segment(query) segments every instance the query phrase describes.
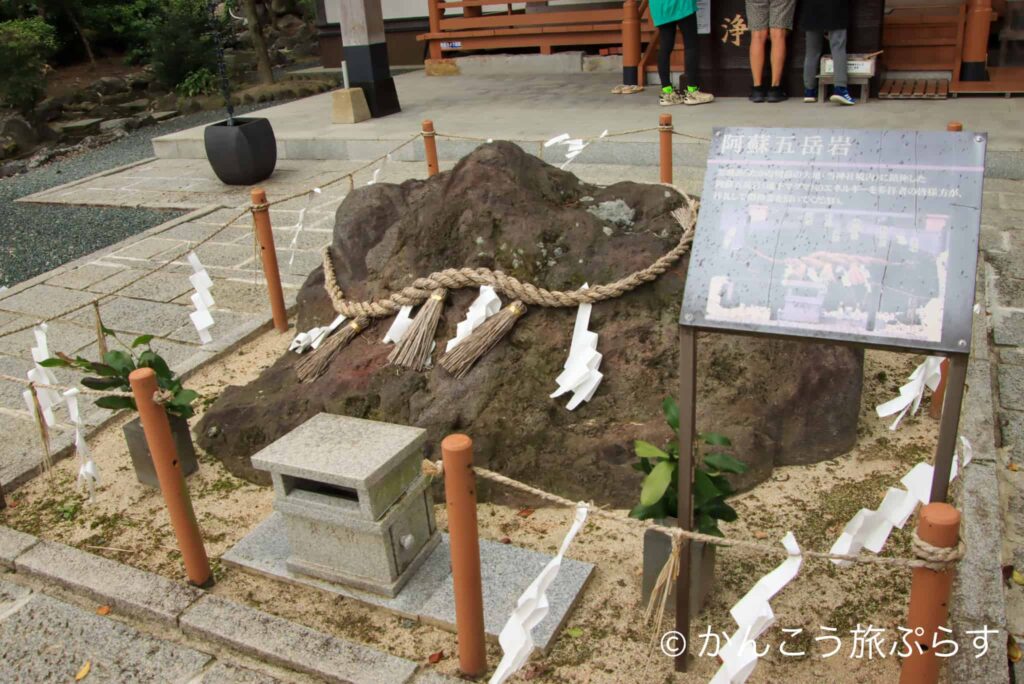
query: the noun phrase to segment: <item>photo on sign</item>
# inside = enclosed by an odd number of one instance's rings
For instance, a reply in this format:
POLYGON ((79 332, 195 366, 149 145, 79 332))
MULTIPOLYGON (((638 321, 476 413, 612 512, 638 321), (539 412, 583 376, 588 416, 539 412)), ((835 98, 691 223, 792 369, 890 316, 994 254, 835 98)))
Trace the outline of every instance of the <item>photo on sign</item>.
POLYGON ((869 333, 883 331, 888 336, 938 342, 941 338, 949 241, 949 216, 935 214, 921 217, 891 212, 822 209, 811 207, 776 207, 758 204, 730 208, 720 214, 721 248, 746 267, 737 273, 712 276, 709 280, 707 319, 804 328, 824 327, 836 332, 869 333), (738 293, 767 284, 762 302, 742 301, 738 293), (779 253, 779 245, 800 246, 779 253))

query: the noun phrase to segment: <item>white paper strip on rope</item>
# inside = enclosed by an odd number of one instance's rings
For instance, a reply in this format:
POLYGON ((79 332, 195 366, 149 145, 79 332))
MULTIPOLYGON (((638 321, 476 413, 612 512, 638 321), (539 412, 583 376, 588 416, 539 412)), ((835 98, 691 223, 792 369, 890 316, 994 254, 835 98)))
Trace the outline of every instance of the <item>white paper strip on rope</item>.
POLYGON ((802 564, 802 554, 793 532, 787 532, 781 542, 789 555, 780 565, 763 577, 731 608, 730 613, 738 627, 718 654, 723 663, 712 679, 710 684, 741 684, 746 681, 755 668, 759 657, 755 642, 775 621, 775 616, 768 601, 797 576, 802 564))
POLYGON ((447 342, 445 352, 448 352, 460 343, 489 318, 497 313, 501 307, 501 301, 493 287, 485 285, 480 287, 478 296, 470 306, 467 311, 465 319, 457 325, 456 336, 447 342))
POLYGON ((289 346, 289 350, 299 354, 303 353, 310 349, 316 350, 328 336, 334 332, 347 318, 343 315, 338 315, 331 323, 326 326, 321 326, 315 327, 305 332, 298 333, 293 339, 289 346))
MULTIPOLYGON (((50 358, 47 335, 48 327, 46 323, 41 323, 32 330, 36 343, 30 350, 34 364, 33 368, 27 373, 27 378, 38 385, 42 384, 57 385, 57 380, 52 370, 41 365, 42 361, 50 358)), ((56 422, 53 409, 61 404, 62 398, 56 390, 41 387, 37 387, 36 392, 44 420, 49 427, 53 427, 56 422)), ((32 399, 32 394, 30 390, 25 390, 22 394, 30 413, 35 416, 35 409, 32 399)))
POLYGON ((195 252, 190 252, 187 258, 194 272, 188 277, 196 292, 191 296, 191 300, 196 310, 190 314, 190 318, 197 331, 202 344, 206 344, 212 341, 212 336, 209 331, 215 322, 209 309, 214 305, 214 300, 210 291, 214 283, 201 263, 195 252))
POLYGON ((546 149, 556 145, 561 145, 566 147, 566 161, 559 167, 563 170, 574 160, 581 154, 584 149, 607 136, 609 131, 606 129, 595 139, 588 142, 578 138, 571 138, 568 133, 561 134, 550 139, 543 144, 546 149))
MULTIPOLYGON (((904 489, 890 487, 877 510, 861 509, 847 524, 829 552, 837 554, 854 555, 865 549, 873 553, 881 553, 894 527, 902 529, 919 504, 929 503, 934 469, 929 463, 917 463, 900 481, 904 489)), ((973 449, 966 437, 961 437, 961 450, 959 456, 954 458, 951 470, 950 482, 959 475, 958 460, 962 459, 965 468, 973 457, 973 449)), ((852 562, 834 559, 832 563, 842 567, 849 566, 852 562)))
POLYGON ((79 459, 79 470, 77 478, 77 484, 88 491, 88 496, 91 501, 94 497, 96 487, 100 482, 100 475, 99 470, 92 458, 85 436, 84 425, 79 410, 78 400, 79 390, 72 387, 63 393, 68 409, 70 422, 75 426, 74 446, 79 459))
POLYGON ((547 591, 557 576, 565 553, 573 540, 585 523, 589 508, 583 503, 577 505, 574 520, 556 555, 545 567, 518 599, 517 604, 499 635, 499 642, 503 652, 503 656, 488 684, 501 684, 519 670, 528 660, 535 647, 531 632, 548 614, 550 605, 547 596, 547 591))
POLYGON ((297 247, 298 240, 304 226, 305 215, 314 197, 322 193, 322 191, 319 187, 315 187, 307 193, 307 198, 304 206, 300 209, 296 224, 289 228, 294 228, 295 232, 292 237, 289 247, 291 251, 289 262, 289 266, 293 265, 297 247))
POLYGON ((388 153, 377 168, 373 172, 371 180, 367 182, 367 185, 373 185, 377 183, 381 174, 388 162, 393 160, 391 153, 388 153))
MULTIPOLYGON (((585 401, 590 401, 603 379, 603 374, 598 371, 603 356, 597 351, 598 335, 588 330, 592 304, 587 303, 579 305, 568 358, 562 371, 556 379, 558 387, 549 397, 555 398, 571 391, 574 395, 566 405, 567 410, 573 410, 585 401)), ((585 284, 581 289, 587 289, 589 285, 585 284)))
POLYGON ((404 305, 399 311, 384 337, 382 342, 387 343, 397 344, 411 325, 413 319, 411 314, 413 307, 410 305, 404 305))
POLYGON ((899 396, 876 407, 876 414, 881 418, 899 413, 889 429, 894 431, 907 413, 916 414, 923 398, 926 386, 934 392, 941 379, 941 364, 944 358, 935 356, 930 356, 920 365, 913 372, 909 377, 909 382, 902 386, 899 391, 899 396))

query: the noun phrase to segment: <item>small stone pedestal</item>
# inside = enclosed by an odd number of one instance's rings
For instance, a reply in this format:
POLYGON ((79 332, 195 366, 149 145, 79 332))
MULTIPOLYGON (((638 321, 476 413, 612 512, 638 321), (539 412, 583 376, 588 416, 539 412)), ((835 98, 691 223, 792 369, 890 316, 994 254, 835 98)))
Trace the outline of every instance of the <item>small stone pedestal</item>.
POLYGON ((331 122, 337 124, 345 124, 358 123, 371 118, 371 113, 362 88, 349 88, 332 91, 332 105, 331 122))
POLYGON ((391 597, 396 596, 408 579, 439 542, 428 480, 420 472, 425 433, 422 429, 320 413, 252 457, 253 466, 270 472, 275 492, 274 507, 284 518, 290 552, 287 561, 287 570, 391 597))

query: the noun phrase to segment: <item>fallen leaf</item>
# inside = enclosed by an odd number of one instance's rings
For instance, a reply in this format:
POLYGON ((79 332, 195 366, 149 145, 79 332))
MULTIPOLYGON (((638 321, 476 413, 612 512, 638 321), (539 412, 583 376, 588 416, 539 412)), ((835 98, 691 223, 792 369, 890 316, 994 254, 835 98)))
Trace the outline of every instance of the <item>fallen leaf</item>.
POLYGON ((444 653, 442 649, 442 651, 438 651, 433 653, 429 655, 428 660, 430 664, 436 664, 441 661, 444 657, 444 653))
POLYGON ((108 615, 111 611, 111 607, 108 605, 102 605, 97 608, 96 613, 97 615, 104 616, 108 615))
POLYGON ((518 511, 517 516, 525 518, 530 517, 535 511, 535 509, 529 508, 523 508, 518 511))
POLYGON ((1008 636, 1007 652, 1010 660, 1015 663, 1021 661, 1023 655, 1021 649, 1012 636, 1008 636))
POLYGON ((1024 574, 1017 570, 1013 570, 1011 577, 1014 583, 1019 585, 1024 586, 1024 574))
POLYGON ((503 544, 510 544, 511 542, 511 538, 507 536, 503 536, 499 541, 503 544))
POLYGON ((764 539, 768 537, 768 536, 767 532, 761 531, 755 531, 753 534, 754 537, 758 539, 764 539))
POLYGON ((583 629, 579 627, 572 627, 565 630, 565 633, 569 636, 573 638, 580 638, 583 634, 583 629))
POLYGON ((80 681, 87 677, 91 669, 91 660, 86 660, 79 670, 75 676, 75 681, 80 681))
POLYGON ((1007 467, 1010 471, 1017 472, 1019 469, 1019 465, 1016 463, 1009 463, 1007 467))

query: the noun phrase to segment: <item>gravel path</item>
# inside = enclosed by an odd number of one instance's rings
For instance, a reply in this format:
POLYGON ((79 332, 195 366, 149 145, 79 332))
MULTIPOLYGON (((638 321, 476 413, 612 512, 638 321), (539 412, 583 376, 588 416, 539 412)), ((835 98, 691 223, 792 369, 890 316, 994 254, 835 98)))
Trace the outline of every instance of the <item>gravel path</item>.
MULTIPOLYGON (((178 216, 184 212, 144 209, 85 207, 15 203, 18 198, 112 168, 152 156, 151 138, 218 120, 224 115, 218 110, 181 116, 154 126, 143 127, 112 143, 70 158, 51 162, 27 173, 0 179, 0 285, 10 286, 178 216)), ((236 108, 236 114, 242 114, 281 102, 236 108)))

